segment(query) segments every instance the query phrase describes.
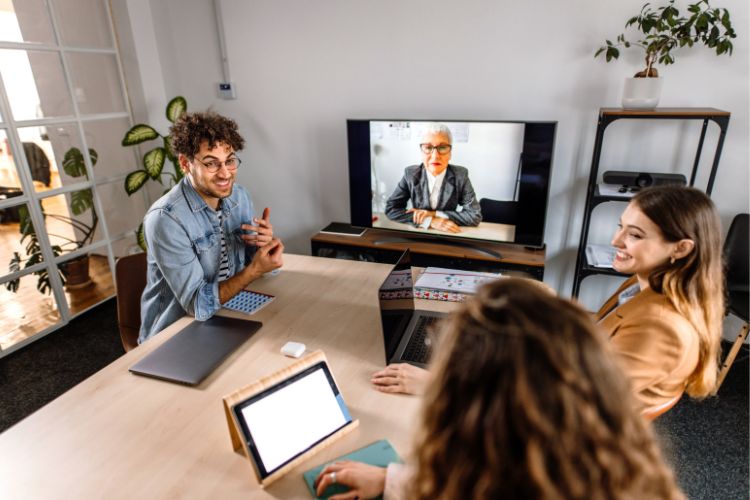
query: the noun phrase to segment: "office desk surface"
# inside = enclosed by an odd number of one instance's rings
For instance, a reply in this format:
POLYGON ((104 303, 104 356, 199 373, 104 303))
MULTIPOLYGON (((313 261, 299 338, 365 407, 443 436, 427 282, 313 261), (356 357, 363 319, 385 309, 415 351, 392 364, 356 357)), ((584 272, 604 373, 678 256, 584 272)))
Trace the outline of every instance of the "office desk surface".
MULTIPOLYGON (((191 321, 185 317, 146 343, 127 354, 0 435, 0 496, 13 499, 50 498, 310 498, 301 475, 304 470, 382 438, 388 438, 403 458, 408 455, 420 401, 417 397, 381 394, 370 387, 370 374, 384 366, 384 348, 380 331, 377 294, 378 287, 392 266, 294 255, 287 255, 282 273, 253 282, 249 288, 275 295, 277 299, 250 318, 262 321, 264 326, 197 388, 132 375, 127 369, 191 321), (265 490, 261 490, 255 481, 250 462, 232 450, 221 397, 293 362, 278 351, 289 339, 305 343, 309 351, 323 349, 352 415, 360 420, 360 427, 265 490)), ((418 307, 445 310, 455 307, 454 303, 421 301, 418 307)))

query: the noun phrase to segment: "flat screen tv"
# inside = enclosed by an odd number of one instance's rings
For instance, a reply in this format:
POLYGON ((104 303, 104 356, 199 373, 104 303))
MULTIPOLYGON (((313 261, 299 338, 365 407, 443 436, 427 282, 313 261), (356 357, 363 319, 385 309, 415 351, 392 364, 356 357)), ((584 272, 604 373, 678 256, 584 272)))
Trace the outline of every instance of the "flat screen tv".
POLYGON ((356 226, 382 228, 429 235, 456 242, 462 239, 509 243, 542 248, 557 122, 388 120, 382 119, 352 119, 347 122, 351 223, 356 226))

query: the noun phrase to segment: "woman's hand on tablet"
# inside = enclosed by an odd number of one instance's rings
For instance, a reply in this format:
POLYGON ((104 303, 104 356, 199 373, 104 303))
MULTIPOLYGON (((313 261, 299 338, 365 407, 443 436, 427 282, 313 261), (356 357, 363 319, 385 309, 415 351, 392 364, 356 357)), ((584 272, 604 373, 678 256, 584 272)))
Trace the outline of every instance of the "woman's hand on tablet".
POLYGON ((377 390, 388 393, 422 394, 426 386, 429 373, 427 370, 405 363, 397 363, 388 365, 385 369, 373 374, 371 381, 377 390))
POLYGON ((350 487, 350 491, 331 496, 329 500, 348 500, 374 498, 382 494, 385 488, 386 468, 379 467, 353 461, 338 461, 325 467, 315 481, 316 492, 317 496, 322 496, 325 490, 331 485, 337 483, 350 487))

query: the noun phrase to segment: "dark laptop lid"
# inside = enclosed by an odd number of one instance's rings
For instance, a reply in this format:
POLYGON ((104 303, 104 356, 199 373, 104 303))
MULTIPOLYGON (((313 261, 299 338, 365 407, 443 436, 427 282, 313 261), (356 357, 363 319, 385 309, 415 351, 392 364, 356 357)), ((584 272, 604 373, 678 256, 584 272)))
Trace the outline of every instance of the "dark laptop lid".
POLYGON ((225 317, 215 316, 203 322, 195 320, 129 369, 132 373, 190 385, 197 385, 213 371, 218 365, 262 326, 261 322, 225 317))
POLYGON ((408 248, 400 257, 387 277, 379 288, 379 304, 385 349, 386 363, 390 360, 395 353, 410 321, 415 309, 410 253, 408 248))

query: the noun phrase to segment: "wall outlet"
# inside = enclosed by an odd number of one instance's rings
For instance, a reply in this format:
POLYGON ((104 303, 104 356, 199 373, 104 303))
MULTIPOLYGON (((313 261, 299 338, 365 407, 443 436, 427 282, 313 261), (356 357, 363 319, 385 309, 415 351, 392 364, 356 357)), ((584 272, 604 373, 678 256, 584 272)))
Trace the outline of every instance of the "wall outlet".
POLYGON ((218 93, 220 98, 225 99, 236 99, 236 94, 234 85, 230 82, 223 82, 218 84, 218 93))

